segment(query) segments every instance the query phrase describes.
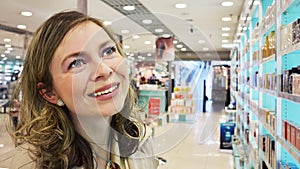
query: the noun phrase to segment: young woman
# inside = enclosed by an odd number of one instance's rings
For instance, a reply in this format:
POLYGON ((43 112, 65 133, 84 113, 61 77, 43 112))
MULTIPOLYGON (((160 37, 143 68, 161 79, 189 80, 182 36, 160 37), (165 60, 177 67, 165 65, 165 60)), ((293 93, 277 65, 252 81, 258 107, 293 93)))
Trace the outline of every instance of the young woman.
POLYGON ((158 162, 154 157, 151 148, 151 142, 148 131, 136 114, 134 94, 129 82, 129 69, 122 52, 118 39, 98 20, 75 11, 57 13, 47 20, 36 32, 29 47, 24 63, 21 79, 15 95, 17 97, 21 95, 21 115, 19 124, 14 135, 19 145, 15 150, 0 158, 0 167, 17 168, 66 168, 64 169, 79 168, 91 169, 96 168, 147 169, 157 168, 158 162))

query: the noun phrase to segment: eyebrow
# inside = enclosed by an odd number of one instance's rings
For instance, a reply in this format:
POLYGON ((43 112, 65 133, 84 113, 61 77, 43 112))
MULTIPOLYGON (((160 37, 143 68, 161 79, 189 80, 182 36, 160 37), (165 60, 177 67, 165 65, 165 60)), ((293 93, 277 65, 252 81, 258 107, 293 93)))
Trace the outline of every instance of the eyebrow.
MULTIPOLYGON (((64 63, 67 59, 78 56, 80 53, 86 54, 85 53, 87 52, 81 51, 77 52, 75 52, 68 55, 63 59, 62 63, 64 63)), ((99 50, 105 47, 106 46, 108 45, 106 44, 113 43, 115 42, 111 40, 108 40, 100 44, 100 46, 98 48, 99 50)))

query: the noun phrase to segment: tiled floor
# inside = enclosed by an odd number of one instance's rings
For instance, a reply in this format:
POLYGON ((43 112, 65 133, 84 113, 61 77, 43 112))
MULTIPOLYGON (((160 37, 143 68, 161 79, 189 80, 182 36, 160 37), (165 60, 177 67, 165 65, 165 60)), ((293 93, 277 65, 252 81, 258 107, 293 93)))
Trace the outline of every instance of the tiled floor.
MULTIPOLYGON (((183 138, 174 145, 173 148, 167 150, 159 155, 167 160, 167 164, 159 166, 159 169, 183 169, 187 168, 208 169, 233 169, 233 160, 231 152, 225 151, 220 151, 219 146, 219 123, 223 118, 222 111, 224 107, 224 103, 214 103, 208 102, 207 107, 207 113, 198 113, 195 119, 195 123, 186 124, 184 123, 172 123, 165 126, 157 129, 156 135, 167 135, 163 132, 167 132, 168 139, 173 141, 169 144, 174 144, 174 140, 178 139, 178 135, 182 134, 183 138), (174 128, 173 132, 166 128, 174 128)), ((157 141, 155 136, 155 145, 161 147, 158 142, 162 140, 157 141)))
MULTIPOLYGON (((233 169, 233 159, 230 152, 221 152, 219 148, 219 123, 222 118, 222 111, 224 107, 224 103, 215 103, 207 102, 207 113, 196 113, 194 122, 182 123, 170 123, 166 124, 162 127, 156 127, 154 141, 155 148, 155 152, 168 161, 165 165, 160 165, 159 169, 184 169, 188 168, 199 169, 233 169)), ((6 132, 6 126, 3 124, 7 124, 8 116, 7 114, 0 114, 0 155, 12 148, 12 141, 6 132)))

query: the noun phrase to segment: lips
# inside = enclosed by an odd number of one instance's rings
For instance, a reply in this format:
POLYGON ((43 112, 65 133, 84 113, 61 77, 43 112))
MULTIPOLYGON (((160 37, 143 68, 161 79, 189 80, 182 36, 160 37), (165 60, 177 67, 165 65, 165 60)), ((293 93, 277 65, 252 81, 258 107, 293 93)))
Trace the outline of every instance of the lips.
POLYGON ((102 87, 98 89, 93 93, 89 94, 89 96, 94 97, 98 97, 111 94, 112 93, 119 87, 120 83, 113 83, 102 87))

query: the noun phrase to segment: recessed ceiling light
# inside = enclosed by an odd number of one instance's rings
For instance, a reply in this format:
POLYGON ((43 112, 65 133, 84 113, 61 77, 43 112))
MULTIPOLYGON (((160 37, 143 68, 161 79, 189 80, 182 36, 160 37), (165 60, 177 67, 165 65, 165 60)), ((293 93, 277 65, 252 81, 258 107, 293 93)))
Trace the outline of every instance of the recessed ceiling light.
POLYGON ((147 54, 148 58, 149 57, 153 55, 150 53, 147 54))
POLYGON ((4 38, 3 41, 6 42, 11 42, 11 39, 7 38, 4 38))
POLYGON ((231 21, 231 17, 222 17, 222 21, 231 21))
POLYGON ((171 37, 170 36, 170 34, 163 34, 162 37, 167 38, 171 37))
POLYGON ((226 39, 225 39, 221 41, 223 42, 221 43, 228 43, 230 41, 226 39))
POLYGON ((159 33, 163 32, 163 29, 159 28, 158 28, 154 30, 156 31, 155 32, 159 33))
POLYGON ((231 1, 225 1, 220 4, 225 7, 233 6, 234 3, 231 1))
POLYGON ((198 43, 202 44, 206 42, 205 40, 198 40, 198 43))
POLYGON ((26 11, 24 11, 20 13, 22 14, 20 15, 25 16, 32 16, 32 12, 26 11))
POLYGON ((241 41, 239 38, 238 40, 234 40, 234 43, 240 43, 241 41))
POLYGON ((177 44, 179 42, 177 40, 173 40, 173 44, 177 44))
POLYGON ((5 54, 1 54, 1 57, 5 57, 5 54))
POLYGON ((11 52, 7 50, 6 49, 5 53, 8 54, 11 52))
POLYGON ((123 6, 123 9, 129 11, 135 10, 135 6, 131 5, 127 5, 129 6, 123 6))
POLYGON ((104 21, 103 24, 106 25, 111 25, 113 23, 110 21, 104 21))
POLYGON ((141 36, 134 34, 136 35, 132 35, 132 38, 135 39, 139 39, 140 37, 141 36))
POLYGON ((179 3, 175 4, 175 7, 179 9, 182 9, 187 7, 187 4, 182 3, 179 3))
POLYGON ((188 49, 184 48, 179 49, 182 51, 186 51, 188 49))
POLYGON ((151 41, 145 41, 144 44, 149 45, 151 44, 151 41))
POLYGON ((124 34, 128 34, 129 32, 129 30, 121 30, 121 33, 124 34))
POLYGON ((203 51, 208 51, 210 49, 206 47, 205 48, 204 46, 203 51))
POLYGON ((26 29, 26 25, 17 25, 17 28, 22 29, 26 29))
POLYGON ((123 48, 125 49, 129 49, 131 47, 128 45, 124 45, 123 48))
POLYGON ((230 31, 230 28, 228 27, 222 27, 222 31, 230 31))
POLYGON ((182 48, 184 46, 181 44, 176 45, 177 48, 182 48))
POLYGON ((152 22, 153 21, 149 19, 145 19, 141 21, 145 24, 151 24, 152 22))
POLYGON ((16 57, 16 59, 20 59, 21 58, 18 54, 16 57))
POLYGON ((10 48, 12 46, 9 44, 5 44, 6 49, 7 48, 10 48))
POLYGON ((222 36, 227 37, 229 36, 229 33, 222 33, 222 36))
POLYGON ((10 47, 11 48, 7 48, 7 50, 12 51, 14 49, 10 47))

